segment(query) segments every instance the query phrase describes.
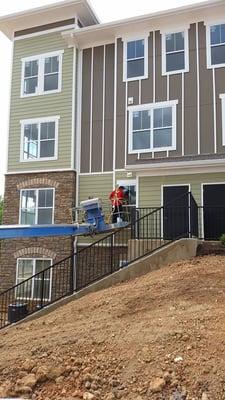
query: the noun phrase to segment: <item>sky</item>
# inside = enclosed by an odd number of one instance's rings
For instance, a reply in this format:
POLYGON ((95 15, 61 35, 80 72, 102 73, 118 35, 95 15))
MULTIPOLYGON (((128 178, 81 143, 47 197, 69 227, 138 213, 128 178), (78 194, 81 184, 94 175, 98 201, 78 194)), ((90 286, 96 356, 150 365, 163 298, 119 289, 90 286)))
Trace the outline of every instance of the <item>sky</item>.
MULTIPOLYGON (((159 0, 155 1, 151 0, 140 0, 136 1, 132 0, 90 0, 90 3, 99 17, 101 22, 106 22, 126 18, 167 9, 200 2, 200 0, 159 0)), ((0 144, 0 195, 3 195, 4 191, 4 175, 6 171, 7 147, 8 124, 9 118, 9 104, 10 82, 11 48, 11 43, 0 31, 0 144)), ((6 1, 0 0, 0 16, 24 10, 42 6, 49 4, 56 3, 62 0, 8 0, 6 1)))

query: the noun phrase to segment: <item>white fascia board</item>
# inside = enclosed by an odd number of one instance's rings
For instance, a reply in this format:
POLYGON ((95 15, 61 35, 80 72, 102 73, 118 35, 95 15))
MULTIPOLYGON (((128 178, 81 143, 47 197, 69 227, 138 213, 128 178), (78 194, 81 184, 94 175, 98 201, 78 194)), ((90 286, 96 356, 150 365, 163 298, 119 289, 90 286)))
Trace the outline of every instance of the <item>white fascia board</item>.
POLYGON ((221 172, 225 172, 225 159, 204 160, 188 161, 170 162, 150 164, 132 165, 126 165, 126 171, 134 171, 140 176, 150 176, 173 175, 191 174, 200 173, 206 173, 221 172))
POLYGON ((12 14, 0 17, 0 30, 12 41, 15 31, 19 31, 31 28, 36 26, 40 26, 68 19, 74 18, 75 14, 79 17, 86 26, 97 24, 99 24, 99 20, 97 16, 87 0, 67 0, 56 3, 12 14))
POLYGON ((159 30, 166 30, 169 28, 183 26, 204 20, 210 15, 217 14, 215 13, 221 14, 221 6, 225 6, 224 1, 222 0, 212 0, 204 2, 206 1, 192 5, 161 11, 154 13, 112 22, 87 27, 74 31, 72 34, 81 48, 85 48, 101 44, 101 39, 109 43, 113 43, 115 37, 122 37, 131 35, 135 32, 141 32, 159 30), (178 25, 178 19, 179 21, 179 26, 178 25))

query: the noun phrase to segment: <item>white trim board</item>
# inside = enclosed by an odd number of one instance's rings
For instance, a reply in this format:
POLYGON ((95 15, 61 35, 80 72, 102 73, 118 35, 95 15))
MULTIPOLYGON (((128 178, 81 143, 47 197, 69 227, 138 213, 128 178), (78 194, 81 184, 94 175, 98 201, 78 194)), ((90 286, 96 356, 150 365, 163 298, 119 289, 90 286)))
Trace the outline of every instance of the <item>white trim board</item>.
POLYGON ((17 41, 30 38, 39 36, 53 33, 58 32, 66 31, 68 29, 74 29, 75 25, 76 24, 72 24, 63 26, 60 27, 52 28, 45 30, 37 32, 32 33, 30 34, 26 34, 14 37, 13 40, 13 41, 17 41))
POLYGON ((20 120, 21 128, 20 150, 20 162, 23 163, 37 162, 46 161, 50 161, 57 160, 58 158, 58 140, 59 124, 60 116, 48 116, 50 117, 36 118, 24 120, 20 120), (54 156, 50 157, 40 157, 40 146, 41 138, 40 140, 41 130, 41 125, 42 123, 46 123, 49 122, 54 122, 55 124, 55 138, 54 143, 55 141, 54 152, 54 156), (23 158, 24 148, 24 129, 26 125, 35 125, 37 124, 38 126, 38 157, 35 159, 25 159, 23 158))

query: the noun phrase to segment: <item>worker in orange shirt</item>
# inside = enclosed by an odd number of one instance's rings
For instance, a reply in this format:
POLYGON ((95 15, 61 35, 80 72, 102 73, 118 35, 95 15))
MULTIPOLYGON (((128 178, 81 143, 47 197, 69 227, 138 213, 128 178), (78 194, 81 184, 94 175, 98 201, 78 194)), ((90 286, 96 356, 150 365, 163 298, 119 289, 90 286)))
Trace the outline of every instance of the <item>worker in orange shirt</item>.
POLYGON ((109 197, 110 200, 112 205, 112 223, 117 223, 117 218, 122 218, 123 206, 125 198, 124 194, 125 188, 122 186, 120 186, 111 192, 111 193, 109 197))

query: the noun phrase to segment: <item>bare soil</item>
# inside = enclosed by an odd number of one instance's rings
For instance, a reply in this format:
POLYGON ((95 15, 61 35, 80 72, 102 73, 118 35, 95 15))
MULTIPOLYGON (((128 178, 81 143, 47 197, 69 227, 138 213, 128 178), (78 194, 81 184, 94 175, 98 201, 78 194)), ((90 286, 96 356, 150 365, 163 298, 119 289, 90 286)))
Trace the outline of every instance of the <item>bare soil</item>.
MULTIPOLYGON (((35 378, 33 384, 27 384, 28 389, 20 396, 40 400, 63 400, 94 399, 98 400, 123 399, 136 400, 159 399, 178 400, 187 399, 220 400, 225 399, 225 256, 206 256, 196 258, 187 262, 180 262, 136 279, 90 295, 70 303, 39 319, 18 325, 0 332, 0 388, 10 387, 12 392, 28 378, 35 378)), ((13 395, 19 398, 19 389, 13 395)))

